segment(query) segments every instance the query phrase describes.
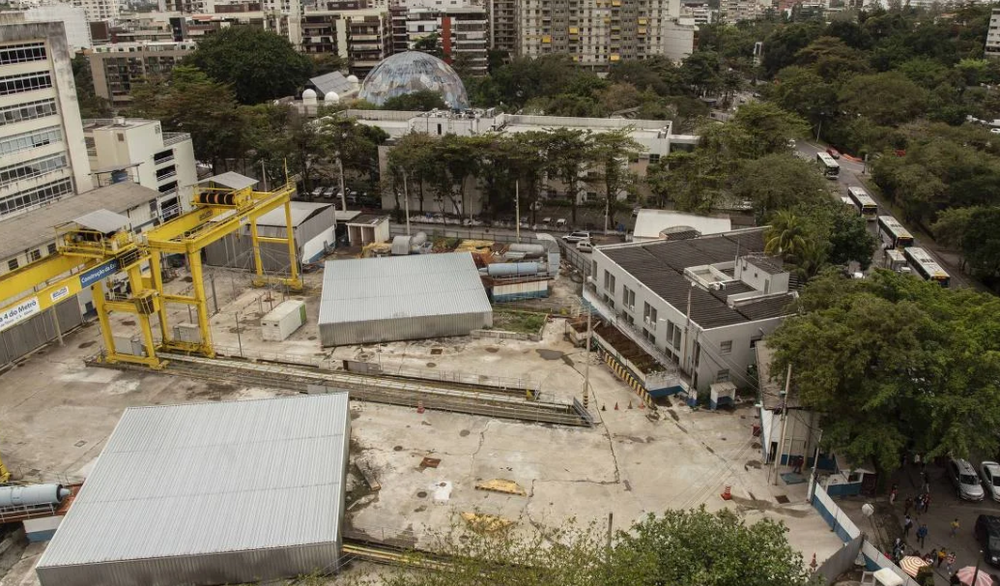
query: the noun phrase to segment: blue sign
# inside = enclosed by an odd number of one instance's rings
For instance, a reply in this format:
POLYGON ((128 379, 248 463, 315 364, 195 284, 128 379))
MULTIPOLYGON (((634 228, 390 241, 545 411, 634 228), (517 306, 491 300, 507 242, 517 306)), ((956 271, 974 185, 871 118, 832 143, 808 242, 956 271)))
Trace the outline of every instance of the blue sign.
POLYGON ((85 272, 80 275, 80 281, 81 287, 87 287, 100 280, 108 276, 112 275, 118 271, 118 263, 117 259, 113 259, 101 265, 85 272))

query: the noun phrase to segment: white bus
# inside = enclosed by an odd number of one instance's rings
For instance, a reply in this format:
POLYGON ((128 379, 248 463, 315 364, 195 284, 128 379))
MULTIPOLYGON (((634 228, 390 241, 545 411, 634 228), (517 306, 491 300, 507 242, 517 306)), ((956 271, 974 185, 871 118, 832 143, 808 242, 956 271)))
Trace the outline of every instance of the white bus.
POLYGON ((915 241, 913 237, 903 225, 890 215, 882 215, 878 217, 878 232, 880 237, 886 245, 885 248, 905 248, 913 245, 915 241))
POLYGON ((840 171, 840 164, 828 154, 824 152, 818 152, 816 158, 823 169, 824 176, 829 179, 836 179, 840 171))
POLYGON ((940 267, 940 266, 930 255, 927 251, 922 248, 912 246, 904 249, 904 255, 914 269, 922 278, 935 282, 943 287, 948 287, 950 282, 950 275, 940 267))
POLYGON ((859 214, 865 217, 867 221, 875 221, 878 215, 878 206, 874 199, 863 189, 859 187, 852 186, 848 188, 848 196, 853 203, 859 214))

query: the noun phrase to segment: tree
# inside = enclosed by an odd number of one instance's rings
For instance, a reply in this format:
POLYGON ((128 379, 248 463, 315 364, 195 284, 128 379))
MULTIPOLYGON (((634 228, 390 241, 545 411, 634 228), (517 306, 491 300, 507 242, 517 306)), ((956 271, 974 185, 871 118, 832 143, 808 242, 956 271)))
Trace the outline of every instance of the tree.
POLYGON ((439 34, 434 32, 417 39, 414 43, 413 50, 424 52, 435 56, 440 59, 444 59, 445 57, 441 46, 441 42, 439 34))
POLYGON ((551 175, 559 178, 565 187, 565 195, 571 206, 572 222, 575 226, 577 219, 577 200, 580 190, 580 175, 593 159, 593 135, 588 131, 561 127, 546 130, 545 152, 551 175))
POLYGON ((449 109, 445 103, 440 93, 430 90, 421 90, 393 97, 386 100, 380 108, 384 110, 417 111, 425 112, 435 109, 440 109, 445 110, 449 109))
POLYGON ((1000 346, 1000 299, 968 290, 954 291, 925 281, 887 271, 876 271, 869 280, 845 279, 833 270, 810 282, 799 297, 799 315, 786 320, 768 339, 776 351, 772 372, 782 372, 792 364, 794 391, 804 407, 821 412, 825 444, 856 463, 874 461, 881 471, 890 472, 898 466, 903 449, 912 449, 931 458, 941 455, 964 457, 971 453, 994 453, 1000 445, 996 434, 981 434, 974 430, 995 428, 1000 422, 1000 346))
POLYGON ((938 214, 937 221, 932 225, 931 230, 937 243, 946 247, 956 249, 961 248, 964 235, 966 233, 973 214, 982 209, 975 207, 964 207, 945 210, 938 214))
POLYGON ((869 71, 862 52, 847 46, 839 37, 821 36, 814 40, 807 46, 796 53, 796 64, 808 67, 825 81, 832 82, 846 76, 850 76, 869 71))
POLYGON ((112 115, 112 110, 108 101, 96 94, 88 56, 82 54, 76 54, 72 61, 72 67, 78 102, 80 110, 80 114, 83 119, 94 118, 105 118, 112 115))
POLYGON ((962 248, 965 262, 971 268, 973 273, 980 276, 992 279, 1000 276, 1000 233, 996 230, 1000 222, 1000 207, 978 209, 971 214, 962 239, 962 248))
POLYGON ((868 231, 866 219, 841 205, 834 203, 834 209, 831 214, 832 221, 828 237, 829 247, 827 261, 836 265, 845 265, 851 261, 859 263, 861 271, 867 271, 869 267, 878 244, 875 237, 868 231))
POLYGON ((313 66, 314 74, 318 76, 337 71, 345 70, 345 64, 343 60, 338 54, 332 53, 320 53, 312 55, 313 61, 313 66))
POLYGON ((395 147, 389 151, 388 168, 391 178, 393 190, 396 196, 396 208, 401 209, 399 197, 404 191, 404 172, 406 176, 406 184, 405 189, 411 194, 416 194, 418 201, 418 210, 419 214, 424 214, 425 193, 435 173, 434 144, 437 139, 427 134, 413 132, 403 136, 396 141, 395 147))
POLYGON ((593 139, 593 149, 592 156, 595 163, 600 166, 602 179, 604 184, 605 204, 605 231, 608 231, 608 222, 614 223, 613 212, 613 202, 617 201, 619 194, 628 185, 633 184, 634 176, 628 167, 632 159, 638 157, 642 150, 642 146, 630 137, 629 129, 622 129, 609 132, 596 134, 593 139))
POLYGON ((750 156, 757 157, 780 152, 788 152, 789 140, 803 136, 808 133, 808 127, 801 118, 769 102, 758 102, 744 105, 738 109, 733 119, 734 123, 742 128, 747 134, 750 140, 750 156))
POLYGON ((822 77, 803 67, 793 66, 781 70, 776 77, 776 82, 771 88, 769 92, 770 97, 781 107, 788 111, 797 113, 813 125, 818 125, 833 118, 837 110, 837 97, 835 85, 825 82, 822 77))
POLYGON ((771 255, 788 256, 793 257, 802 253, 806 250, 808 240, 804 224, 795 214, 789 211, 783 210, 776 213, 765 235, 765 253, 771 255))
POLYGON ((829 200, 830 194, 826 184, 812 164, 787 153, 775 153, 756 159, 745 161, 740 164, 740 171, 734 179, 733 193, 739 200, 751 202, 758 223, 767 223, 775 212, 789 209, 799 204, 829 200))
POLYGON ((434 159, 437 163, 433 170, 434 174, 432 178, 440 195, 448 198, 452 205, 453 213, 459 216, 469 217, 466 187, 470 180, 476 177, 480 168, 482 141, 477 137, 462 137, 447 133, 433 144, 434 159))
POLYGON ((252 26, 232 26, 208 36, 199 42, 195 51, 184 59, 184 64, 199 68, 214 80, 231 86, 238 101, 243 104, 254 104, 296 94, 299 89, 313 73, 313 62, 308 56, 298 53, 285 38, 273 32, 252 26))
POLYGON ((843 86, 840 92, 841 105, 850 114, 865 116, 880 125, 895 125, 914 119, 925 112, 927 100, 927 92, 900 73, 893 72, 868 75, 860 75, 853 78, 843 86))

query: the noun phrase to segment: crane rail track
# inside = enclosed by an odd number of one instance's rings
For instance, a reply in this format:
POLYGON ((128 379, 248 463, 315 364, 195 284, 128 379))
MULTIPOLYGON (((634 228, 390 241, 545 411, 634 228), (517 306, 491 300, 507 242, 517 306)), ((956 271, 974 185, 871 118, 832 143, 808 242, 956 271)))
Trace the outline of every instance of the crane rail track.
MULTIPOLYGON (((168 362, 164 374, 184 376, 222 383, 235 383, 248 386, 263 386, 306 393, 316 387, 347 391, 351 399, 386 404, 524 421, 583 427, 592 426, 592 419, 580 411, 579 405, 528 400, 505 393, 497 393, 490 389, 471 390, 467 384, 455 389, 443 384, 435 384, 337 371, 323 371, 313 368, 300 366, 251 363, 242 361, 167 353, 161 353, 160 357, 168 362)), ((132 369, 141 368, 125 364, 105 364, 95 361, 95 365, 132 369)))

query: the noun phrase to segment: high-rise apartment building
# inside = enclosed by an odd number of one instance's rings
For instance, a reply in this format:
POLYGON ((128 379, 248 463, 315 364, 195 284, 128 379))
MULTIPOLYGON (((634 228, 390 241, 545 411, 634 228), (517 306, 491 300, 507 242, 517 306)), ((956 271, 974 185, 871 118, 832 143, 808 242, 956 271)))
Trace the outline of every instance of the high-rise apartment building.
POLYGON ((516 5, 517 55, 535 57, 548 54, 568 53, 579 65, 596 68, 604 68, 617 62, 660 55, 679 60, 692 51, 690 46, 683 50, 678 44, 678 34, 691 28, 677 23, 680 12, 680 0, 522 0, 516 5))
POLYGON ((87 22, 115 21, 119 17, 120 11, 119 0, 72 0, 73 6, 82 7, 85 11, 87 22))
POLYGON ((62 23, 25 23, 21 14, 17 19, 10 17, 0 19, 0 217, 17 213, 72 194, 90 190, 92 185, 71 63, 71 55, 62 23))
POLYGON ((993 8, 990 20, 985 45, 985 55, 988 57, 996 57, 1000 56, 1000 8, 993 8))
POLYGON ((487 9, 489 24, 490 49, 505 52, 513 56, 517 49, 517 0, 487 0, 487 9))
POLYGON ((729 23, 733 23, 745 20, 753 20, 758 18, 763 15, 766 9, 764 5, 758 0, 720 0, 720 20, 729 23))
POLYGON ((456 8, 408 8, 400 6, 391 9, 393 54, 413 49, 418 40, 434 35, 439 39, 438 44, 445 61, 474 74, 484 75, 487 70, 488 30, 488 20, 486 10, 480 7, 469 6, 456 8))
POLYGON ((126 107, 131 101, 131 93, 132 85, 145 79, 167 74, 183 57, 193 52, 196 46, 194 42, 170 42, 132 42, 108 44, 95 47, 88 55, 96 94, 109 101, 113 108, 126 107))
POLYGON ((385 8, 342 8, 333 3, 336 7, 318 7, 306 10, 301 17, 301 50, 308 54, 336 54, 348 63, 352 74, 363 77, 383 59, 392 54, 393 45, 389 10, 385 8))
POLYGON ((64 3, 54 3, 28 8, 24 13, 25 22, 61 22, 64 26, 69 44, 72 52, 91 47, 92 43, 90 28, 83 8, 64 3))

